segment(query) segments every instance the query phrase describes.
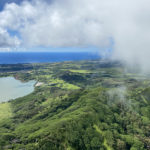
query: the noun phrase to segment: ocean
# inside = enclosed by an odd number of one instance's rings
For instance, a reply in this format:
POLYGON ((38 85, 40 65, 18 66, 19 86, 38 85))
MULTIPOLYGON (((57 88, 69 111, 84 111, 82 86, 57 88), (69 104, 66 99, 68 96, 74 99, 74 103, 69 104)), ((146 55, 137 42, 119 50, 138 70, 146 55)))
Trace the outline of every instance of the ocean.
POLYGON ((1 52, 0 55, 0 64, 10 64, 27 63, 41 63, 54 62, 71 61, 88 60, 93 60, 100 59, 100 57, 99 55, 95 53, 81 52, 1 52))

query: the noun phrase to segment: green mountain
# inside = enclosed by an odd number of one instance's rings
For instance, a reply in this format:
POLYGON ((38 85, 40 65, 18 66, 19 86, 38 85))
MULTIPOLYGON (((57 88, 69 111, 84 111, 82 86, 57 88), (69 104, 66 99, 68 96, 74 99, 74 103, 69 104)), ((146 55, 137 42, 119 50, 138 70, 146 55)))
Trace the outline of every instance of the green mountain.
POLYGON ((0 103, 0 149, 3 150, 146 150, 150 149, 150 79, 148 75, 138 74, 126 69, 123 65, 118 62, 96 61, 81 61, 79 62, 71 62, 55 63, 39 64, 5 65, 0 65, 0 77, 12 76, 24 82, 31 80, 36 80, 37 82, 34 92, 26 96, 4 103, 0 103))

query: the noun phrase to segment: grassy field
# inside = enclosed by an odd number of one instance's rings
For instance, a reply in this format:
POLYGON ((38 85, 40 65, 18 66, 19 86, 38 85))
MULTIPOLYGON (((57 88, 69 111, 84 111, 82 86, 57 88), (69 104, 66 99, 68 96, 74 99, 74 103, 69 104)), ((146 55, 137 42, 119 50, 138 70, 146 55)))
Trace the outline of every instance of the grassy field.
POLYGON ((70 70, 68 71, 79 73, 84 73, 82 74, 88 73, 92 73, 92 71, 86 70, 70 70))
POLYGON ((6 120, 11 117, 12 117, 12 112, 11 103, 0 103, 0 122, 4 120, 6 120))

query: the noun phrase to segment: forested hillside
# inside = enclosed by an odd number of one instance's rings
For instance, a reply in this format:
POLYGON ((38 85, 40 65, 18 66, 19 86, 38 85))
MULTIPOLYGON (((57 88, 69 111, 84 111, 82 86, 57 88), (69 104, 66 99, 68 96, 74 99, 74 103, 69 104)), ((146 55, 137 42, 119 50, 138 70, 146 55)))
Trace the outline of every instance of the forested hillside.
POLYGON ((34 92, 29 95, 4 103, 0 103, 0 149, 3 150, 149 150, 150 148, 150 76, 128 71, 123 65, 118 62, 98 61, 82 61, 78 62, 69 62, 57 63, 13 65, 0 65, 0 76, 14 76, 15 78, 24 82, 31 80, 36 80, 37 82, 34 92))

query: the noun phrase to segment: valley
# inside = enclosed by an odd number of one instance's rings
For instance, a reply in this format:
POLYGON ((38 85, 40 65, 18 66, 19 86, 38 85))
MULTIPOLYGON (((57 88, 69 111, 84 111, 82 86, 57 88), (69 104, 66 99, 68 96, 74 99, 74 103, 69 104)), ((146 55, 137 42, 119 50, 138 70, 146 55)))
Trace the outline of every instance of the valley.
POLYGON ((4 103, 0 103, 0 149, 5 150, 70 150, 124 150, 128 149, 133 150, 146 150, 150 149, 150 75, 144 75, 129 71, 120 63, 100 60, 92 61, 72 61, 56 63, 44 63, 9 65, 0 65, 0 77, 13 77, 23 82, 27 82, 33 80, 40 84, 34 87, 34 91, 28 95, 4 103))

